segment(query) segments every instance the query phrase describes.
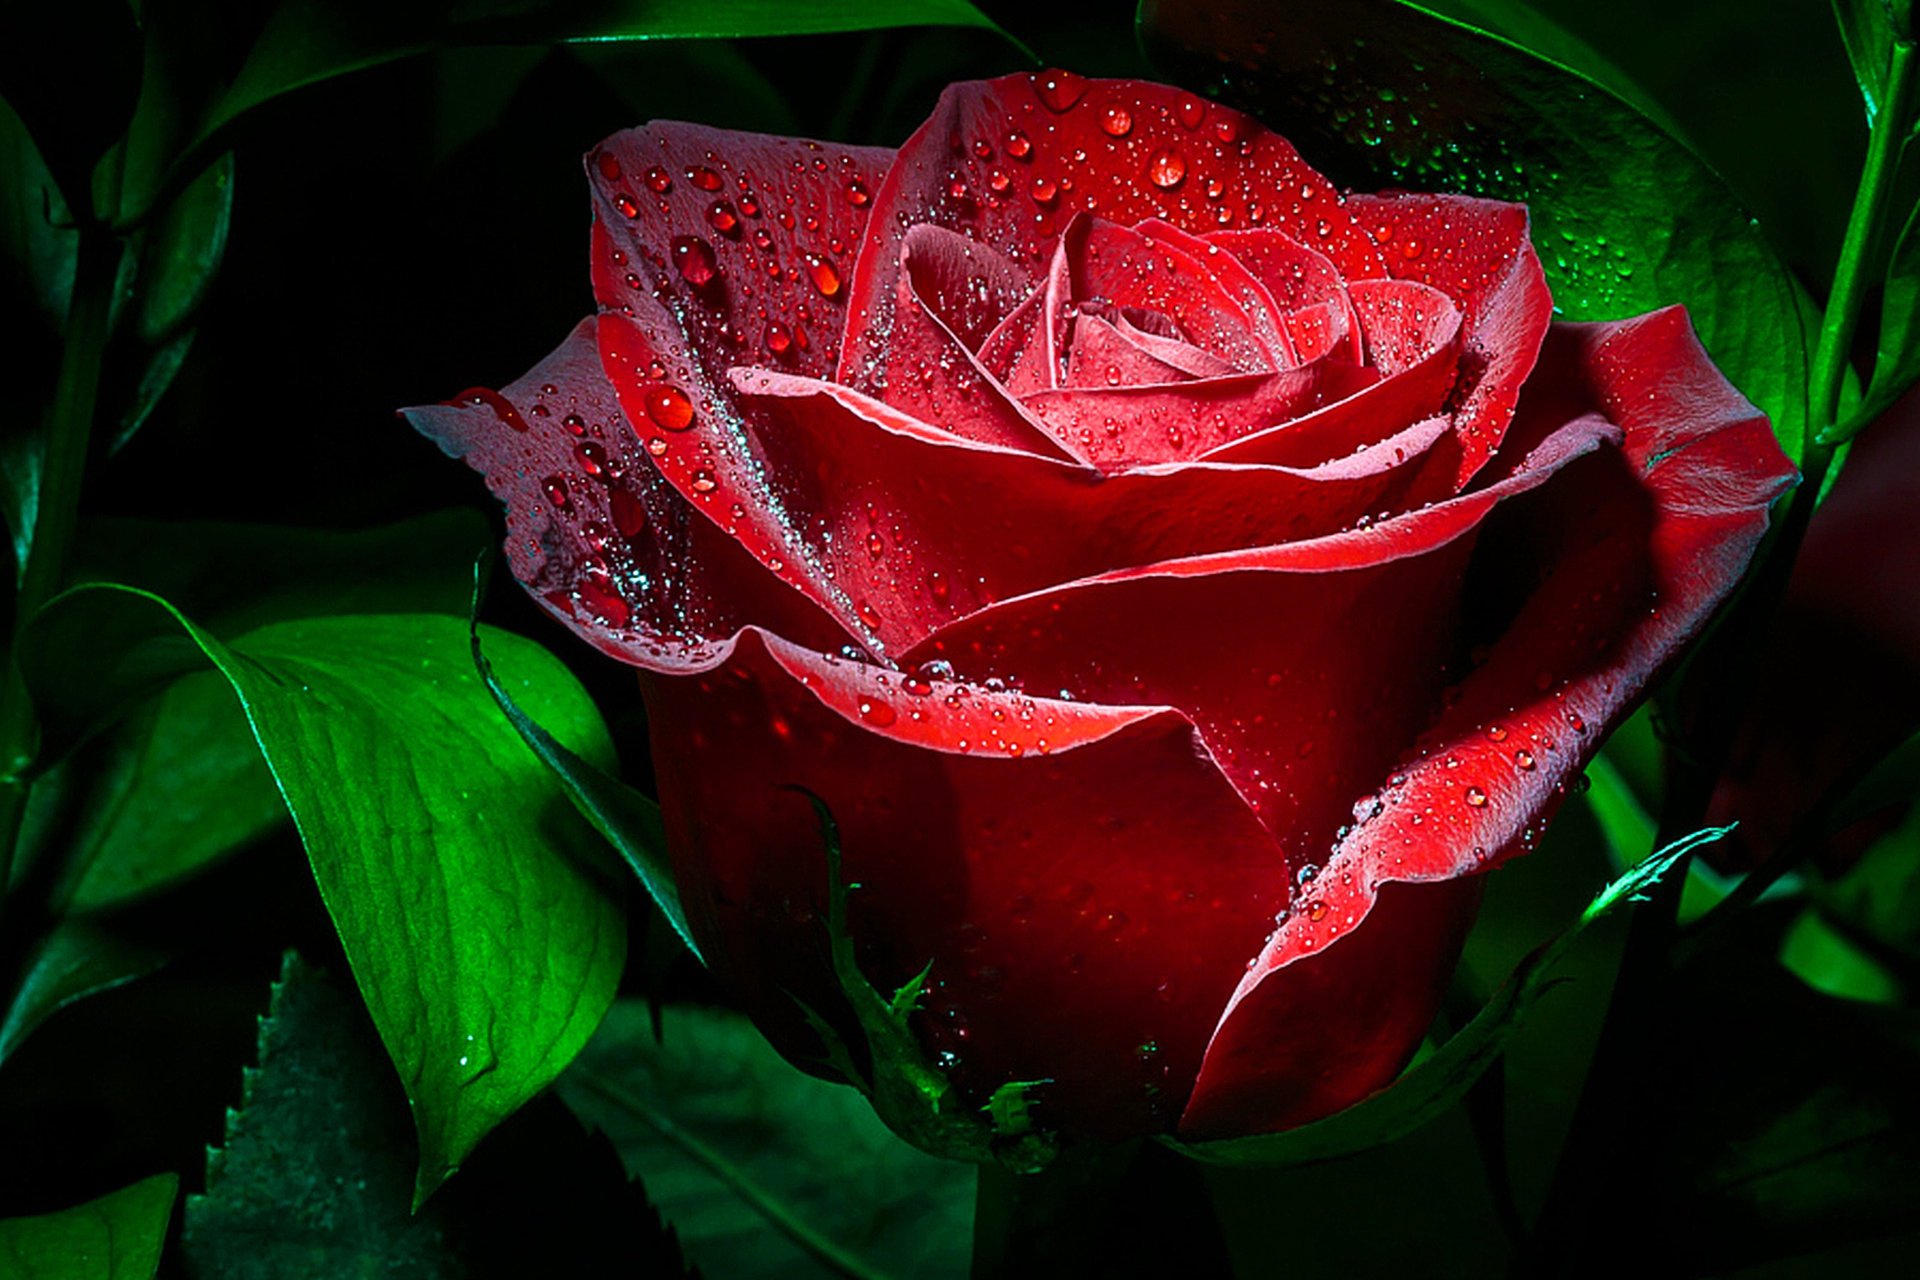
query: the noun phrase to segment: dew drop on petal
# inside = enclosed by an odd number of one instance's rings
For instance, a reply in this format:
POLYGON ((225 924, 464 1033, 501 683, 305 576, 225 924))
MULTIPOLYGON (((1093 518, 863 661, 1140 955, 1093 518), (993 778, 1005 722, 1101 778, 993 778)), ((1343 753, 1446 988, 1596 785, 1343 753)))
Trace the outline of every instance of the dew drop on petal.
POLYGON ((675 236, 670 243, 671 254, 675 266, 682 278, 697 288, 708 284, 717 276, 717 267, 712 248, 707 242, 696 236, 675 236))
POLYGON ((768 321, 764 334, 764 343, 769 352, 775 355, 784 354, 792 345, 792 334, 788 326, 779 321, 768 321))
POLYGON ((622 169, 618 159, 614 154, 608 151, 601 151, 596 159, 596 165, 602 176, 608 181, 619 181, 622 176, 622 169))
POLYGON ((1154 185, 1162 189, 1171 189, 1180 185, 1186 175, 1186 161, 1177 151, 1161 150, 1150 159, 1147 170, 1147 176, 1154 185))
POLYGON ((1022 131, 1015 129, 1008 134, 1005 144, 1005 148, 1009 156, 1017 160, 1026 160, 1032 152, 1032 143, 1028 135, 1022 131))
POLYGON ((649 419, 665 431, 684 431, 691 427, 694 420, 694 411, 691 399, 679 388, 663 382, 647 386, 642 393, 642 401, 649 419))
POLYGON ((1133 121, 1130 111, 1126 107, 1115 104, 1107 107, 1102 114, 1100 123, 1104 132, 1113 137, 1123 137, 1132 131, 1133 121))
POLYGON ((657 194, 664 194, 672 189, 672 178, 663 167, 656 165, 649 168, 643 176, 644 183, 650 190, 657 194))
POLYGON ((1484 807, 1489 803, 1487 793, 1478 786, 1469 786, 1465 792, 1466 803, 1470 806, 1478 808, 1484 807))
POLYGON ((640 212, 639 205, 630 197, 623 193, 616 197, 615 203, 620 212, 628 219, 634 219, 638 217, 640 212))
POLYGON ((1073 107, 1082 97, 1086 89, 1085 78, 1071 72, 1053 68, 1034 74, 1032 80, 1036 94, 1047 109, 1055 113, 1062 113, 1073 107))
POLYGON ((723 184, 720 175, 710 168, 703 166, 693 166, 686 169, 686 177, 691 184, 700 190, 710 192, 719 190, 723 184))
POLYGON ((858 710, 862 719, 879 727, 885 727, 895 723, 896 713, 890 704, 876 698, 862 698, 858 704, 858 710))
POLYGON ((1190 130, 1198 128, 1204 120, 1207 110, 1207 104, 1200 99, 1188 97, 1182 100, 1178 107, 1178 117, 1182 126, 1190 130))
POLYGON ((718 488, 718 482, 714 474, 710 469, 702 468, 693 473, 689 486, 697 493, 704 495, 710 494, 718 488))
POLYGON ((722 234, 732 233, 738 225, 739 220, 732 206, 726 200, 717 200, 706 210, 706 219, 709 225, 722 234))
POLYGON ((803 256, 809 275, 818 291, 824 296, 833 298, 841 289, 841 280, 838 272, 832 263, 819 255, 810 253, 803 256))
POLYGON ((1523 748, 1516 751, 1513 758, 1517 767, 1524 771, 1532 771, 1535 767, 1535 758, 1529 750, 1523 748))

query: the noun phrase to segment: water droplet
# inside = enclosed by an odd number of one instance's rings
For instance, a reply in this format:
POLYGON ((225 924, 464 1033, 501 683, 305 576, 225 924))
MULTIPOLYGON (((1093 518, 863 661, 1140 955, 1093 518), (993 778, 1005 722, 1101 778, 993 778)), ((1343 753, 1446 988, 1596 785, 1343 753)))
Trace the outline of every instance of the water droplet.
POLYGON ((563 477, 556 475, 547 478, 543 483, 543 490, 551 505, 558 511, 565 512, 571 510, 571 501, 567 486, 563 477))
POLYGON ((642 401, 648 418, 662 429, 670 431, 684 431, 691 427, 695 417, 692 402, 681 389, 670 384, 656 383, 643 388, 642 401))
POLYGON ((663 167, 656 165, 649 168, 643 176, 643 182, 652 191, 657 194, 664 194, 671 190, 672 184, 671 176, 663 167))
POLYGON ((723 184, 720 175, 710 168, 703 166, 691 166, 686 171, 686 177, 691 184, 700 190, 710 192, 719 190, 723 184))
POLYGON ((869 202, 871 197, 865 185, 857 180, 849 181, 846 191, 847 200, 856 207, 865 207, 869 202))
POLYGON ((624 489, 617 488, 612 491, 609 502, 610 514, 616 529, 623 538, 634 539, 646 528, 647 518, 644 506, 633 494, 624 489))
POLYGON ((1529 750, 1522 748, 1514 752, 1514 760, 1517 767, 1524 771, 1532 771, 1535 767, 1535 758, 1529 750))
POLYGON ((466 406, 484 406, 490 408, 498 419, 514 431, 524 433, 529 430, 528 424, 515 406, 497 391, 483 387, 472 387, 460 393, 450 403, 466 406))
POLYGON ((1239 136, 1239 127, 1237 121, 1230 117, 1223 117, 1215 122, 1213 131, 1216 138, 1221 144, 1231 144, 1237 141, 1239 136))
POLYGON ((706 241, 694 236, 676 236, 670 242, 671 255, 680 276, 696 288, 709 284, 717 276, 717 268, 712 248, 706 241))
POLYGON ((1130 111, 1125 107, 1117 104, 1108 106, 1102 114, 1101 127, 1108 135, 1118 138, 1125 136, 1132 131, 1133 121, 1130 111))
POLYGON ((703 468, 695 471, 692 476, 690 486, 696 493, 704 495, 710 494, 718 488, 718 482, 714 474, 710 469, 703 468))
POLYGON ((1486 730, 1486 734, 1489 739, 1495 742, 1504 741, 1508 736, 1508 731, 1502 726, 1498 724, 1492 724, 1486 730))
POLYGON ((601 151, 596 159, 596 164, 600 173, 608 181, 619 181, 622 176, 622 169, 617 157, 609 151, 601 151))
POLYGON ((1467 804, 1475 808, 1485 807, 1488 803, 1488 797, 1486 792, 1478 786, 1469 786, 1465 792, 1465 799, 1467 804))
POLYGON ((1073 107, 1082 97, 1086 88, 1086 80, 1077 74, 1055 68, 1035 73, 1032 79, 1036 94, 1047 109, 1055 113, 1062 113, 1073 107))
POLYGON ((929 591, 935 603, 945 606, 950 599, 950 585, 945 575, 939 571, 932 571, 929 575, 929 591))
POLYGON ((732 233, 738 225, 739 220, 732 206, 726 200, 717 200, 706 210, 706 219, 709 225, 722 234, 732 233))
POLYGON ((1307 905, 1307 913, 1309 920, 1313 922, 1318 922, 1324 918, 1328 911, 1327 903, 1320 900, 1314 900, 1307 905))
POLYGON ((575 446, 575 456, 582 468, 590 477, 605 477, 609 469, 609 460, 605 450, 601 445, 593 441, 583 441, 575 446))
POLYGON ((1177 151, 1163 150, 1155 154, 1148 163, 1147 176, 1154 185, 1162 189, 1171 189, 1178 186, 1186 176, 1186 161, 1177 151))
POLYGON ((787 325, 779 321, 768 321, 764 334, 764 342, 767 349, 775 355, 783 354, 792 346, 792 335, 787 325))
POLYGON ((803 260, 815 286, 823 296, 832 297, 838 293, 841 286, 841 279, 833 264, 819 255, 809 253, 803 255, 803 260))
POLYGON ((621 193, 615 200, 616 206, 626 218, 633 219, 638 217, 640 210, 638 204, 628 195, 621 193))
POLYGON ((1030 156, 1032 149, 1032 143, 1027 134, 1020 130, 1014 129, 1007 135, 1005 146, 1008 155, 1014 159, 1024 161, 1030 156))
POLYGON ((1190 130, 1198 128, 1204 120, 1207 110, 1207 103, 1197 98, 1184 98, 1177 108, 1179 120, 1182 126, 1190 130))
POLYGON ((896 713, 890 704, 875 698, 862 698, 858 704, 858 710, 862 719, 878 727, 885 727, 895 723, 896 713))
POLYGON ((1036 177, 1031 184, 1030 191, 1034 201, 1042 206, 1050 205, 1056 200, 1058 193, 1058 186, 1051 178, 1043 177, 1036 177))

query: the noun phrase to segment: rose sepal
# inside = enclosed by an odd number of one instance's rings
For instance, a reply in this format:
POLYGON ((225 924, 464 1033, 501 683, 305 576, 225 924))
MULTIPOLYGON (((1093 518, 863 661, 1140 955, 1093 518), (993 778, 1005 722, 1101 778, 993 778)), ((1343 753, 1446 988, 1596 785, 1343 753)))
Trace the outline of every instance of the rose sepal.
POLYGON ((920 1008, 932 961, 889 996, 876 989, 860 969, 846 921, 848 898, 860 886, 842 877, 842 853, 837 824, 823 800, 803 788, 795 787, 813 806, 824 842, 829 880, 828 932, 832 967, 865 1042, 867 1066, 863 1068, 843 1034, 819 1012, 796 998, 805 1019, 824 1043, 826 1064, 868 1098, 878 1116, 900 1138, 921 1150, 945 1158, 1000 1166, 1021 1175, 1040 1172, 1060 1153, 1061 1139, 1035 1122, 1030 1105, 1030 1091, 1048 1081, 1015 1080, 1001 1083, 979 1107, 968 1102, 938 1064, 929 1058, 909 1023, 920 1008))
POLYGON ((1526 955, 1476 1016, 1435 1051, 1418 1060, 1389 1085, 1362 1101, 1315 1122, 1289 1130, 1201 1142, 1183 1142, 1165 1135, 1159 1140, 1181 1154, 1209 1164, 1287 1167, 1321 1163, 1380 1146, 1413 1132, 1455 1105, 1500 1057, 1537 999, 1564 980, 1550 975, 1588 927, 1626 901, 1634 901, 1700 848, 1726 837, 1734 828, 1730 826, 1703 828, 1655 852, 1606 885, 1568 929, 1526 955))

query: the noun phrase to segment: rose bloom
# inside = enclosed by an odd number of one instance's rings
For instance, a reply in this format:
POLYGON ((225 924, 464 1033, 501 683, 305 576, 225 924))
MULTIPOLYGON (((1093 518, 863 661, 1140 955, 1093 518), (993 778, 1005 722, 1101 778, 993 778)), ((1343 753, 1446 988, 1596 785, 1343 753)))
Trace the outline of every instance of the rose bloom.
POLYGON ((1760 414, 1713 369, 1678 308, 1611 324, 1557 324, 1522 206, 1447 195, 1343 195, 1254 119, 1166 86, 1047 73, 956 85, 898 152, 661 123, 615 135, 588 154, 597 314, 517 383, 411 411, 415 425, 481 472, 507 507, 514 572, 555 616, 606 654, 639 667, 673 868, 696 937, 717 976, 796 1061, 820 1057, 801 1004, 850 1025, 827 958, 825 845, 803 787, 838 820, 861 967, 885 991, 932 965, 917 1026, 929 1053, 970 1097, 1031 1080, 1037 1117, 1066 1134, 1227 1136, 1294 1126, 1355 1102, 1394 1077, 1424 1033, 1475 911, 1484 871, 1529 847, 1600 740, 1736 582, 1793 472, 1760 414))

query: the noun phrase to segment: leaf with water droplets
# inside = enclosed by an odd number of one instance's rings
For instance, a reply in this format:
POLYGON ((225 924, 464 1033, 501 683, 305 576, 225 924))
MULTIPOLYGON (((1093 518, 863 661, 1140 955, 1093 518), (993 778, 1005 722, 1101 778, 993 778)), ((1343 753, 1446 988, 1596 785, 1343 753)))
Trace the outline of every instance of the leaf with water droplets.
MULTIPOLYGON (((268 624, 224 644, 152 594, 100 584, 71 591, 38 616, 20 656, 38 705, 64 723, 86 723, 127 697, 127 687, 212 667, 232 686, 300 831, 316 879, 370 1011, 413 1103, 422 1146, 418 1195, 423 1200, 491 1128, 545 1086, 583 1044, 611 999, 626 949, 620 895, 599 838, 504 717, 472 669, 469 636, 460 618, 398 614, 313 618, 268 624), (90 654, 94 681, 72 679, 74 654, 90 654)), ((611 762, 611 746, 593 703, 554 658, 527 640, 493 631, 487 644, 514 699, 559 739, 591 759, 611 762)))
POLYGON ((161 1251, 178 1189, 178 1176, 164 1172, 70 1209, 38 1216, 0 1220, 0 1270, 11 1280, 150 1280, 159 1268, 161 1251))
POLYGON ((1151 0, 1141 6, 1141 35, 1159 60, 1188 81, 1254 110, 1338 180, 1363 190, 1391 187, 1455 191, 1525 202, 1558 312, 1566 319, 1615 319, 1682 302, 1709 352, 1738 388, 1769 414, 1784 449, 1797 458, 1806 421, 1806 357, 1796 285, 1768 242, 1715 173, 1676 137, 1606 86, 1501 39, 1398 0, 1308 0, 1280 7, 1253 0, 1151 0))

